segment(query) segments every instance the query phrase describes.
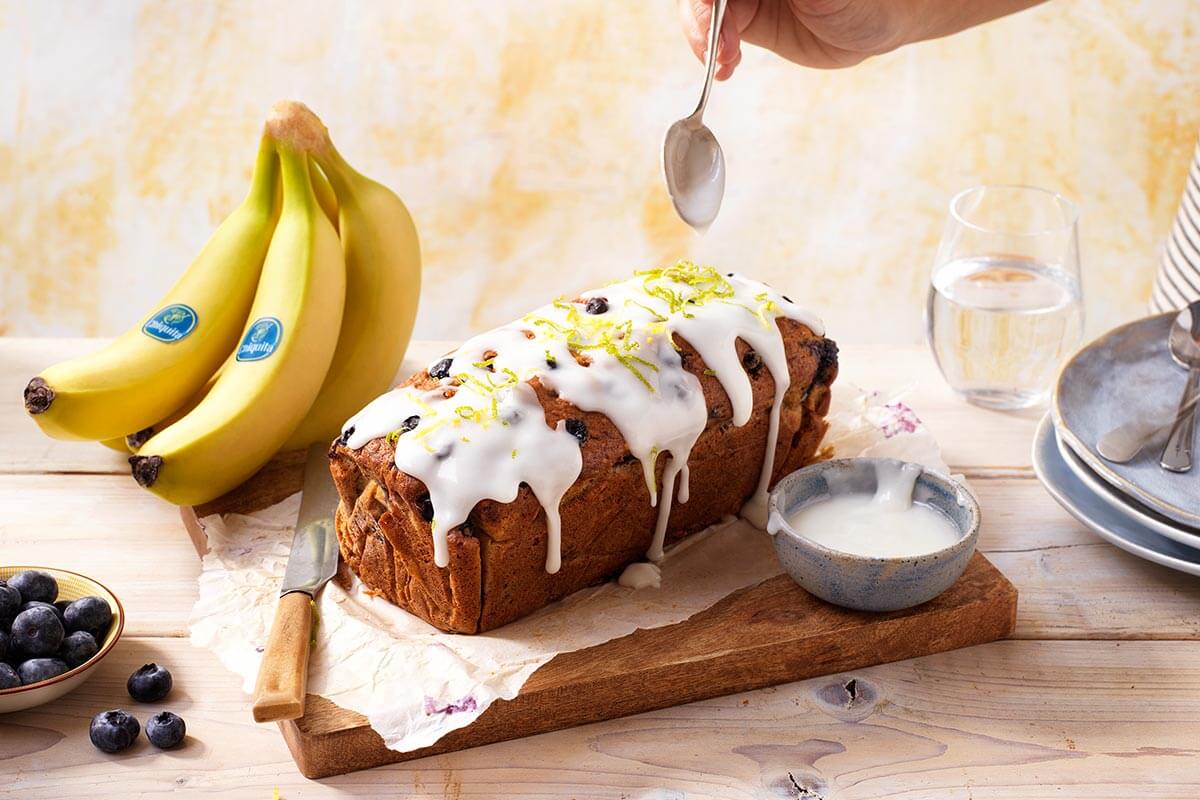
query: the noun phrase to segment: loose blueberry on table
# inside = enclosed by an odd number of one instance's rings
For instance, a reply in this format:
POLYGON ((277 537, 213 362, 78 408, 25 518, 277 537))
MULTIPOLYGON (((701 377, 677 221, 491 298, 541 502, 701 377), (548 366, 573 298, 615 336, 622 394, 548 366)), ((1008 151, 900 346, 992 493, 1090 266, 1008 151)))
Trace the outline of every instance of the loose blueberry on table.
POLYGON ((153 663, 144 665, 133 673, 127 681, 127 689, 130 696, 138 702, 154 702, 165 698, 170 692, 173 684, 170 672, 165 668, 153 663))
POLYGON ((162 711, 150 718, 146 725, 146 734, 151 744, 160 749, 169 749, 177 746, 184 740, 186 733, 186 725, 180 717, 168 711, 162 711))
POLYGON ((7 582, 8 586, 17 590, 24 602, 36 600, 52 604, 58 597, 58 585, 53 576, 46 572, 35 570, 27 570, 14 574, 7 582))
POLYGON ((94 746, 106 752, 115 753, 127 749, 135 742, 140 732, 140 725, 134 717, 124 710, 117 709, 101 712, 94 717, 89 728, 89 736, 94 746))

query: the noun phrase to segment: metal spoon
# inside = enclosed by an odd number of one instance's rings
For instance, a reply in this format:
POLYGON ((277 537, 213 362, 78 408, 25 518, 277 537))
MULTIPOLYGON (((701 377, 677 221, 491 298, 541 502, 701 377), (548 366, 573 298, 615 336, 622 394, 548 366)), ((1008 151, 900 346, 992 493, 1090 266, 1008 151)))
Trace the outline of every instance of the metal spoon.
POLYGON ((1127 422, 1107 432, 1097 441, 1096 448, 1101 456, 1112 463, 1128 463, 1148 444, 1172 427, 1177 419, 1193 410, 1200 401, 1200 393, 1195 393, 1177 411, 1171 421, 1164 423, 1139 420, 1127 422))
MULTIPOLYGON (((1200 301, 1194 301, 1177 315, 1169 335, 1169 346, 1171 354, 1176 362, 1189 369, 1189 374, 1180 403, 1181 412, 1200 390, 1200 301)), ((1194 408, 1178 415, 1160 458, 1160 465, 1167 470, 1181 473, 1188 472, 1192 466, 1192 450, 1196 424, 1196 412, 1194 408)))
POLYGON ((715 71, 718 43, 727 0, 715 0, 712 13, 706 62, 707 73, 699 102, 692 114, 672 124, 666 133, 663 149, 663 168, 665 181, 675 209, 681 219, 695 229, 703 231, 715 220, 723 198, 725 179, 725 164, 722 150, 714 135, 703 123, 702 118, 710 93, 715 71))

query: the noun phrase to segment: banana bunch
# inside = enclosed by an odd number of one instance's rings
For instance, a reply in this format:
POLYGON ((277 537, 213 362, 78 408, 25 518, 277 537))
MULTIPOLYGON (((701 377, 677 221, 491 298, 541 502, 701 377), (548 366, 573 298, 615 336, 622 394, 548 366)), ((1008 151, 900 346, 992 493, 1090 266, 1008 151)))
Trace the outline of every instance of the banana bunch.
POLYGON ((24 391, 25 408, 45 433, 56 438, 94 440, 129 453, 132 474, 139 484, 175 504, 198 504, 219 496, 245 481, 280 450, 299 449, 335 438, 345 420, 391 385, 412 333, 420 287, 420 261, 417 234, 407 208, 392 191, 354 170, 336 150, 323 123, 303 103, 276 103, 265 125, 249 192, 243 202, 227 217, 167 295, 133 327, 100 351, 49 367, 31 380, 24 391))

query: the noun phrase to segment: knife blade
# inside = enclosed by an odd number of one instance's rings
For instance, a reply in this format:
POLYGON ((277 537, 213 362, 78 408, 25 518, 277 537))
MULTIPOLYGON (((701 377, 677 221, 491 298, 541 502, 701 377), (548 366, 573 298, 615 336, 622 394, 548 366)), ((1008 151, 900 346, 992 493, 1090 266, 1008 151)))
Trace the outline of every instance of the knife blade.
POLYGON ((252 711, 256 722, 280 721, 303 716, 306 694, 308 659, 312 632, 313 598, 336 572, 338 555, 334 516, 339 498, 330 473, 326 445, 312 445, 306 458, 300 508, 295 532, 268 641, 264 649, 253 698, 252 711))
POLYGON ((281 596, 291 592, 303 592, 312 597, 335 574, 338 560, 338 548, 334 524, 334 515, 339 501, 339 497, 330 472, 327 445, 314 445, 309 450, 306 459, 301 500, 292 546, 280 591, 281 596))

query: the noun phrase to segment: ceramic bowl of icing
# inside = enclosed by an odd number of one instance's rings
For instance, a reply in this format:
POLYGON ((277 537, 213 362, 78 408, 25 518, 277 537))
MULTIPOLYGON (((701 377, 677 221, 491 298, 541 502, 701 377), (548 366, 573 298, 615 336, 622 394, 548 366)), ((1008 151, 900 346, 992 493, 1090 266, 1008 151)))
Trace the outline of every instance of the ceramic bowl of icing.
POLYGON ((9 689, 0 690, 0 715, 29 709, 59 698, 78 687, 94 674, 94 668, 113 650, 123 631, 125 618, 123 608, 117 597, 102 584, 86 576, 71 571, 41 566, 2 566, 0 570, 0 580, 6 580, 18 572, 26 570, 39 570, 51 574, 59 584, 58 600, 74 600, 87 596, 99 596, 108 603, 113 614, 113 621, 103 641, 98 642, 99 650, 91 659, 65 673, 50 679, 9 689))
POLYGON ((981 514, 977 502, 961 484, 944 474, 922 467, 913 489, 913 501, 939 511, 961 534, 954 543, 942 549, 923 554, 889 557, 864 556, 832 549, 795 532, 786 520, 804 508, 843 495, 860 494, 871 498, 877 489, 877 466, 880 462, 903 463, 890 459, 854 458, 825 461, 805 467, 783 478, 770 494, 768 531, 773 535, 775 551, 783 567, 803 589, 830 603, 857 610, 876 612, 896 611, 925 603, 948 589, 962 575, 976 547, 981 514))

